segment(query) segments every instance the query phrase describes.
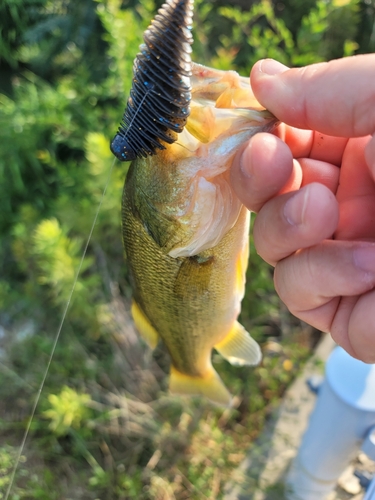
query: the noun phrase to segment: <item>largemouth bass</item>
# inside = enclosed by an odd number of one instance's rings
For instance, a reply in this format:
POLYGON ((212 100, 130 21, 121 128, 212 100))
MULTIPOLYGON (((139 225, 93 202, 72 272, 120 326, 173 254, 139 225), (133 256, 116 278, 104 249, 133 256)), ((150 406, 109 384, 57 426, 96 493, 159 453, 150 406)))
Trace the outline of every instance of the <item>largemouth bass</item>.
POLYGON ((133 89, 128 105, 131 115, 126 116, 111 146, 112 150, 120 160, 134 159, 126 177, 122 202, 123 240, 132 278, 134 294, 132 313, 136 327, 153 349, 162 338, 171 356, 170 390, 175 393, 205 396, 217 404, 230 405, 231 396, 211 364, 211 354, 213 347, 233 365, 256 365, 261 360, 261 351, 258 345, 237 321, 244 292, 245 276, 248 261, 249 213, 234 194, 229 179, 229 171, 234 154, 256 133, 273 129, 277 119, 255 101, 248 80, 231 71, 219 71, 190 62, 189 47, 191 36, 188 30, 192 3, 188 0, 168 0, 145 35, 145 42, 136 61, 133 89), (134 86, 145 80, 147 63, 155 56, 150 79, 151 90, 144 90, 138 96, 134 86), (179 63, 174 68, 173 78, 164 74, 175 58, 179 63), (162 128, 154 122, 153 112, 161 118, 162 128), (182 20, 176 22, 176 8, 182 20), (170 107, 165 105, 169 91, 170 107), (167 86, 172 80, 172 91, 167 86), (169 38, 165 44, 165 32, 169 38))

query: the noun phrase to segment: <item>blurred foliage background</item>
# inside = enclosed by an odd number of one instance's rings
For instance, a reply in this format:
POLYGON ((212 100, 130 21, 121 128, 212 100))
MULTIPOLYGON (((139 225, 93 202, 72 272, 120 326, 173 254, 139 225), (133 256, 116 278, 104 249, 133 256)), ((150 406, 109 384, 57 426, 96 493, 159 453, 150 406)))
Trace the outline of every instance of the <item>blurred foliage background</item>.
MULTIPOLYGON (((116 162, 55 354, 10 495, 10 499, 222 499, 224 487, 319 337, 318 333, 289 315, 273 291, 272 270, 252 252, 241 320, 263 346, 265 357, 260 368, 233 368, 214 354, 214 364, 235 397, 234 409, 222 411, 201 400, 170 397, 166 391, 169 359, 161 346, 152 354, 134 332, 129 316, 130 287, 123 255, 120 225, 120 201, 127 165, 116 162)), ((0 499, 5 496, 17 454, 91 226, 113 160, 108 145, 117 128, 131 84, 133 62, 145 28, 162 2, 150 0, 2 0, 0 7, 0 473, 0 499)), ((375 0, 235 0, 195 1, 194 60, 221 69, 235 69, 246 76, 257 59, 271 56, 288 65, 296 66, 375 50, 375 0)))

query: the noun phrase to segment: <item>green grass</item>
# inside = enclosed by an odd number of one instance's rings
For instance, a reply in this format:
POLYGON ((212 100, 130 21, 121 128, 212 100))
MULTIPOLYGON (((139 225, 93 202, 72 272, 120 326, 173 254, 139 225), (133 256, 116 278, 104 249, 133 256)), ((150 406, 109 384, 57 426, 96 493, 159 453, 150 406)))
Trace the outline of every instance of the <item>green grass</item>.
MULTIPOLYGON (((116 332, 106 340, 111 346, 95 366, 89 344, 82 348, 80 362, 70 369, 70 379, 73 386, 81 385, 85 390, 66 386, 66 376, 72 353, 64 345, 72 339, 63 339, 49 377, 33 422, 28 444, 18 471, 14 498, 48 498, 49 484, 54 483, 55 498, 145 499, 156 498, 164 491, 164 498, 221 498, 224 486, 243 459, 288 386, 300 369, 310 352, 309 346, 299 338, 299 329, 295 326, 293 335, 281 343, 273 341, 264 345, 266 354, 260 368, 235 368, 214 354, 214 365, 235 397, 235 408, 222 410, 199 398, 185 398, 169 396, 165 391, 166 373, 159 368, 168 362, 165 352, 158 350, 158 364, 144 345, 139 350, 138 393, 126 391, 126 354, 122 351, 124 339, 116 332), (84 490, 82 496, 71 491, 72 483, 84 490), (106 371, 102 366, 112 364, 112 369, 106 371)), ((2 473, 5 484, 9 478, 11 467, 30 409, 30 401, 36 394, 36 383, 34 387, 23 388, 23 396, 15 400, 8 394, 1 422, 2 441, 10 439, 13 445, 0 448, 7 460, 2 473)), ((43 343, 34 338, 17 344, 17 353, 26 359, 39 358, 46 350, 43 343)), ((44 366, 39 362, 38 371, 34 365, 36 380, 41 377, 44 366)), ((2 372, 0 386, 6 387, 7 378, 2 372)))

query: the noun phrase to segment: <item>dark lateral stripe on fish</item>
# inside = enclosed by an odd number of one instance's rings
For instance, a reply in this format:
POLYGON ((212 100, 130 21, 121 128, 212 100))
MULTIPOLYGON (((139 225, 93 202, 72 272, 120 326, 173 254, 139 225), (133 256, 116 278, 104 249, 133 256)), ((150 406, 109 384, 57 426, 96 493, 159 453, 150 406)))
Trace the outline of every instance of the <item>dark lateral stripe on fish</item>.
POLYGON ((149 27, 144 34, 145 43, 140 46, 141 51, 137 56, 134 62, 133 73, 133 82, 126 108, 118 131, 111 144, 111 152, 121 161, 129 161, 133 159, 155 154, 159 149, 166 149, 162 142, 173 143, 186 124, 190 112, 189 107, 191 96, 190 80, 191 72, 191 45, 193 41, 191 31, 193 7, 193 0, 168 0, 160 9, 149 27))

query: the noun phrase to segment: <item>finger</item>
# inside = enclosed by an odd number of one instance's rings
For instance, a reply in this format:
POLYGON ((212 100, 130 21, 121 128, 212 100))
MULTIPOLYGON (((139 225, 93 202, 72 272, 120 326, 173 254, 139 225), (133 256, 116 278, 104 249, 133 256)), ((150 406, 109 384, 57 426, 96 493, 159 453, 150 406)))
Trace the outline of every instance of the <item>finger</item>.
POLYGON ((282 123, 275 129, 276 130, 272 133, 284 141, 289 147, 291 151, 294 158, 309 157, 312 147, 314 139, 314 132, 310 130, 304 130, 295 128, 282 123))
POLYGON ((300 184, 302 175, 299 168, 299 173, 294 170, 292 154, 286 144, 276 137, 270 134, 261 133, 254 136, 249 142, 243 151, 238 153, 234 159, 231 170, 231 179, 232 185, 237 195, 249 210, 257 212, 263 204, 279 192, 284 187, 287 185, 291 188, 297 189, 300 184))
POLYGON ((375 137, 374 135, 367 145, 365 149, 365 156, 366 162, 369 167, 372 174, 373 179, 375 179, 375 137))
POLYGON ((317 183, 312 183, 295 192, 282 195, 275 198, 266 203, 257 216, 254 225, 254 241, 257 251, 264 260, 273 265, 278 261, 287 257, 301 248, 306 248, 316 244, 327 238, 331 237, 337 226, 339 218, 338 204, 333 193, 327 187, 317 183))
POLYGON ((351 296, 337 297, 331 301, 332 305, 328 303, 320 309, 319 313, 324 309, 332 308, 333 303, 337 303, 336 313, 333 310, 333 320, 331 326, 327 327, 326 331, 329 331, 334 341, 348 352, 352 357, 358 357, 351 343, 348 330, 352 314, 356 304, 360 297, 359 295, 351 296))
POLYGON ((312 158, 330 163, 337 166, 341 166, 342 158, 349 138, 335 137, 323 134, 320 132, 314 132, 312 146, 310 152, 309 157, 312 158))
POLYGON ((364 136, 375 132, 375 89, 374 85, 375 77, 375 54, 368 54, 316 64, 302 68, 290 69, 270 59, 259 61, 253 68, 251 74, 251 84, 254 93, 259 102, 277 116, 281 121, 298 128, 316 130, 329 135, 344 137, 364 136))
POLYGON ((327 162, 337 166, 341 166, 342 157, 349 138, 335 137, 331 136, 314 131, 300 129, 281 123, 273 133, 286 142, 290 148, 294 158, 308 157, 327 162))
MULTIPOLYGON (((278 263, 274 274, 275 288, 280 296, 292 313, 303 320, 324 331, 333 331, 337 333, 341 326, 341 346, 345 337, 345 329, 342 325, 348 324, 349 317, 357 299, 353 298, 369 291, 375 286, 375 243, 326 240, 318 245, 302 250, 278 263), (351 304, 346 303, 346 307, 339 305, 337 299, 342 296, 351 297, 353 299, 347 299, 351 304), (348 317, 344 317, 346 312, 348 317)), ((350 349, 350 344, 343 346, 350 349)))
MULTIPOLYGON (((371 289, 371 291, 359 297, 354 306, 351 314, 348 326, 347 338, 344 336, 342 340, 346 345, 346 339, 353 350, 354 356, 367 363, 375 363, 375 335, 374 331, 375 317, 375 291, 371 289)), ((341 337, 337 339, 341 342, 341 337)))
POLYGON ((349 198, 358 196, 375 195, 375 186, 365 158, 365 149, 371 137, 369 136, 349 140, 343 157, 340 176, 340 187, 337 194, 339 202, 349 198))
POLYGON ((337 198, 340 208, 340 221, 334 237, 338 239, 371 239, 375 238, 375 184, 365 158, 364 150, 369 141, 369 137, 350 139, 344 153, 340 175, 340 185, 337 191, 337 198))
POLYGON ((303 178, 301 186, 304 186, 313 182, 317 182, 324 185, 330 189, 335 194, 338 188, 339 182, 340 169, 333 164, 309 158, 302 158, 298 160, 302 170, 302 174, 303 178))

